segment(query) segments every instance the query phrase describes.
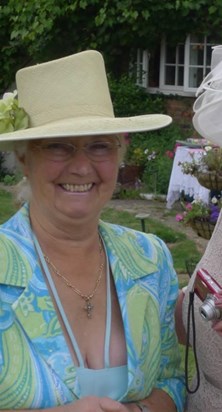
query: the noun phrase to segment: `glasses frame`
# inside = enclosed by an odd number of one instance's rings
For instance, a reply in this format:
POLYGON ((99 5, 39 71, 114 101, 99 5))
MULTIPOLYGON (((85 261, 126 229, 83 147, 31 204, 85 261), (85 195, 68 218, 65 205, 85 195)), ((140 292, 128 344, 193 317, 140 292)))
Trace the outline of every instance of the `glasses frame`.
POLYGON ((112 154, 117 150, 121 148, 122 146, 118 138, 116 137, 114 142, 101 140, 89 142, 84 145, 79 147, 74 144, 70 142, 64 142, 55 140, 51 140, 46 142, 42 144, 36 144, 34 147, 42 151, 47 159, 57 162, 61 162, 69 160, 79 151, 83 151, 87 157, 91 160, 95 162, 101 162, 109 160, 111 154, 112 154), (67 150, 67 156, 61 156, 56 158, 56 154, 50 153, 49 146, 55 144, 65 146, 70 149, 69 154, 67 150), (100 144, 104 143, 109 145, 109 148, 107 148, 107 153, 104 155, 98 155, 98 157, 91 153, 90 154, 89 148, 96 144, 100 144))

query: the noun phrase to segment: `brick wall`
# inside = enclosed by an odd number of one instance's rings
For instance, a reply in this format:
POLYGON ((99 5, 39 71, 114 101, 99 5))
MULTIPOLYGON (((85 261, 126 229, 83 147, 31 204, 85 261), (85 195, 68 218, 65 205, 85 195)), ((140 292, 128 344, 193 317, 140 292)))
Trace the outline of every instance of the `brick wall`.
POLYGON ((193 106, 195 99, 196 98, 186 97, 182 97, 178 98, 167 98, 166 101, 166 108, 167 114, 171 116, 176 123, 184 129, 189 129, 193 130, 193 135, 197 135, 192 125, 193 110, 193 106))

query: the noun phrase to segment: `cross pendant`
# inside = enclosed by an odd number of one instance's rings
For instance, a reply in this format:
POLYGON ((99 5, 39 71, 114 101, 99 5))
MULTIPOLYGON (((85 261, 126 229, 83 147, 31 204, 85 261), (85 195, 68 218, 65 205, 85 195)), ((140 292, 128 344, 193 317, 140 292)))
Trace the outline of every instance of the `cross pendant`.
POLYGON ((86 310, 87 314, 87 316, 90 320, 92 317, 92 311, 94 306, 91 304, 90 300, 86 300, 85 303, 84 310, 86 310))

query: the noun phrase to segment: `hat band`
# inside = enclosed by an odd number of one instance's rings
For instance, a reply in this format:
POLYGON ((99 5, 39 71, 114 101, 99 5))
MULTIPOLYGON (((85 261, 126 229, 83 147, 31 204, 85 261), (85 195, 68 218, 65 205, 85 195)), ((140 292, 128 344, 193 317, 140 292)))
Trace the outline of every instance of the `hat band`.
POLYGON ((30 118, 30 127, 36 127, 55 122, 71 118, 91 118, 95 117, 114 118, 114 113, 112 109, 107 110, 107 107, 99 105, 98 106, 92 105, 88 105, 84 104, 83 106, 79 105, 72 105, 72 107, 62 107, 64 108, 59 107, 51 109, 50 111, 38 113, 33 113, 29 114, 30 118))

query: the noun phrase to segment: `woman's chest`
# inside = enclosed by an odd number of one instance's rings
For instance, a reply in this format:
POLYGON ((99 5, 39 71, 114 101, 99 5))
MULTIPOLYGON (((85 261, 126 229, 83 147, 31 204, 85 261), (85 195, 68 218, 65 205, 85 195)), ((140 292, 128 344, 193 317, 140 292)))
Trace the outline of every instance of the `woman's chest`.
POLYGON ((108 362, 110 366, 119 366, 127 363, 126 347, 124 329, 122 316, 115 288, 112 279, 110 285, 110 290, 107 292, 107 286, 105 281, 101 283, 100 288, 90 301, 90 302, 73 292, 70 288, 60 288, 59 293, 65 316, 68 322, 68 329, 64 318, 58 308, 55 303, 55 309, 72 357, 75 365, 79 365, 80 361, 78 357, 79 352, 85 367, 96 369, 104 368, 104 364, 108 362), (88 317, 88 302, 91 308, 90 315, 88 317), (111 293, 108 298, 107 293, 111 293), (74 336, 74 341, 71 337, 74 336))

